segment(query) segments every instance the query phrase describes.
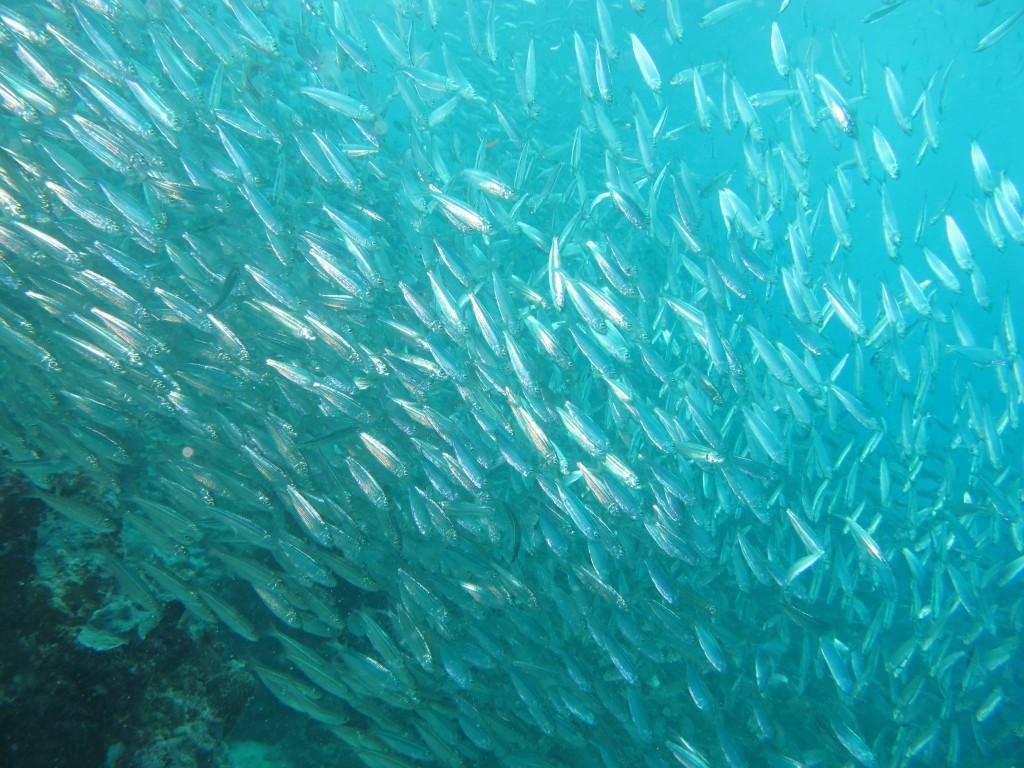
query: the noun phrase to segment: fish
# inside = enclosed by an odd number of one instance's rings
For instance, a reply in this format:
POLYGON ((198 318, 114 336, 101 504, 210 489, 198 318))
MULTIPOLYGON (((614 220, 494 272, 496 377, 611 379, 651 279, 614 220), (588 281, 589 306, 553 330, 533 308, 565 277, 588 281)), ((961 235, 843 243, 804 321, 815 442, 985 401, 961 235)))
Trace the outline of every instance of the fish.
POLYGON ((1024 16, 1024 11, 1019 11, 1006 19, 978 40, 973 52, 982 52, 992 47, 1002 40, 1024 16))
POLYGON ((899 178, 900 174, 900 170, 898 161, 892 148, 885 136, 875 125, 872 131, 873 143, 880 161, 887 174, 894 180, 899 178))
POLYGON ((703 15, 699 22, 699 26, 704 29, 712 27, 725 21, 740 13, 744 8, 750 4, 750 0, 731 0, 712 9, 703 15))
POLYGON ((885 67, 885 74, 886 89, 891 109, 898 125, 903 132, 909 135, 912 131, 912 125, 906 111, 904 92, 900 80, 890 67, 885 67))
POLYGON ((635 59, 644 80, 650 90, 655 93, 660 93, 662 88, 662 80, 657 68, 651 56, 640 40, 635 34, 631 34, 631 44, 635 59))
POLYGON ((790 68, 789 58, 786 45, 777 21, 772 23, 770 42, 773 60, 777 73, 784 79, 788 79, 790 68))

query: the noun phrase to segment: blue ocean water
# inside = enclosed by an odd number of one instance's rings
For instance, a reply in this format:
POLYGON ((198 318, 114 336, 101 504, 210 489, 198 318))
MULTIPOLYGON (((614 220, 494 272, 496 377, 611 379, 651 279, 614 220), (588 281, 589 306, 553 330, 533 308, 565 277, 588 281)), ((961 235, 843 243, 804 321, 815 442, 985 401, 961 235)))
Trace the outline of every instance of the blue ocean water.
POLYGON ((1017 341, 1024 214, 1019 192, 1023 14, 1012 2, 500 1, 53 0, 0 6, 0 470, 3 474, 0 741, 4 765, 239 766, 1013 766, 1024 760, 1020 675, 1024 554, 1019 424, 1024 368, 1017 341))

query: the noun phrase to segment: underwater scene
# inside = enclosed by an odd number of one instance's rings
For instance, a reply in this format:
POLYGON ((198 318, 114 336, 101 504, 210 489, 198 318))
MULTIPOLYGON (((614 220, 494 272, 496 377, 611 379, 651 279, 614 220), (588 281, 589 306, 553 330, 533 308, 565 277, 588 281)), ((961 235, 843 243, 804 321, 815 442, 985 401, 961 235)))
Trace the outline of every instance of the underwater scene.
POLYGON ((1024 9, 1008 0, 3 0, 0 28, 0 766, 92 768, 275 767, 883 768, 1024 766, 1024 361, 1017 337, 1024 297, 1024 9))

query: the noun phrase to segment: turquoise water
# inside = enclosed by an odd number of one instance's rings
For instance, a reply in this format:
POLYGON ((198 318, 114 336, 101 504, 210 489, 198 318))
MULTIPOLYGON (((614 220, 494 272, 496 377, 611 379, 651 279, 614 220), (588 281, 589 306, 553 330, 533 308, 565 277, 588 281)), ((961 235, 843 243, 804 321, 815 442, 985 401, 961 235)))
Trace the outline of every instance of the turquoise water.
POLYGON ((1020 765, 1024 751, 1020 677, 1024 556, 1019 422, 1024 366, 1017 343, 1024 213, 1019 194, 1023 23, 1013 3, 595 2, 67 2, 55 0, 0 8, 0 465, 5 481, 3 745, 6 765, 801 766, 1020 765))

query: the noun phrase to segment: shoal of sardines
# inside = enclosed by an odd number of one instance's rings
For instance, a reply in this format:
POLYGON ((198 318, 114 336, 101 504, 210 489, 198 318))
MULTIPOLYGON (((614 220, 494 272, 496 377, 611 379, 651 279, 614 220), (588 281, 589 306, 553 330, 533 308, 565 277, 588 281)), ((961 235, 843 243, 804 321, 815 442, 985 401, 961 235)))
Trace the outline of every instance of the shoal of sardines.
MULTIPOLYGON (((1020 197, 1024 14, 1009 0, 782 1, 571 0, 5 0, 0 22, 0 472, 20 475, 51 525, 39 547, 67 548, 107 585, 109 603, 152 617, 176 600, 196 630, 219 633, 283 706, 316 720, 344 766, 808 767, 1013 766, 1024 756, 1024 538, 1021 412, 1024 372, 1013 305, 1023 298, 1024 203, 1020 197)), ((112 629, 98 611, 84 627, 143 646, 146 623, 112 629)))

